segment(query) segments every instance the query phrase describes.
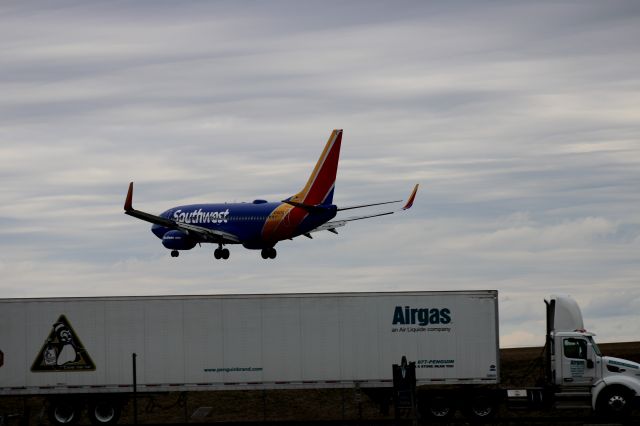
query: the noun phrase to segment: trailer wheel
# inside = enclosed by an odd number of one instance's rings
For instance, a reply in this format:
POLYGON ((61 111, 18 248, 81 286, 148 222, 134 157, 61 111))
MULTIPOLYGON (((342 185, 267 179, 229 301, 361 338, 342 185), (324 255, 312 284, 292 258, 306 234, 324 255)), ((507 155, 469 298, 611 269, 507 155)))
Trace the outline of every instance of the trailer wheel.
POLYGON ((622 386, 613 386, 604 389, 598 397, 597 408, 598 413, 609 418, 622 418, 629 415, 631 408, 631 395, 629 390, 622 386))
POLYGON ((452 399, 447 394, 433 394, 426 401, 426 406, 423 406, 423 412, 429 417, 433 419, 449 419, 455 414, 455 405, 452 399))
POLYGON ((116 399, 102 399, 93 401, 90 403, 88 413, 91 423, 95 425, 112 425, 117 423, 119 419, 121 411, 121 405, 116 399))
POLYGON ((80 411, 78 404, 75 401, 67 399, 57 399, 49 401, 49 418, 52 424, 57 425, 72 425, 78 422, 80 411))
POLYGON ((472 420, 481 421, 491 419, 496 413, 496 404, 494 398, 487 394, 477 394, 471 396, 467 401, 465 409, 465 415, 472 420))

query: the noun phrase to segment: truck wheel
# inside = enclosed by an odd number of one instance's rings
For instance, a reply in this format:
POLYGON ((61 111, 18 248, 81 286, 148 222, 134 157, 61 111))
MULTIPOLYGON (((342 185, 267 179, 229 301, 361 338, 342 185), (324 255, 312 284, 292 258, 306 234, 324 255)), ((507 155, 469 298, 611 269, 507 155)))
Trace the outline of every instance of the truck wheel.
POLYGON ((621 386, 616 386, 604 389, 598 398, 597 407, 598 413, 607 417, 618 418, 622 418, 628 416, 631 408, 631 401, 630 392, 625 388, 621 386))
POLYGON ((74 401, 63 399, 49 401, 49 418, 52 424, 57 425, 72 425, 77 423, 80 411, 78 406, 74 401))
POLYGON ((492 418, 496 413, 496 405, 494 399, 490 395, 484 394, 478 394, 472 396, 467 400, 467 404, 465 410, 465 415, 472 420, 480 421, 492 418))
POLYGON ((115 400, 106 399, 102 400, 97 400, 90 403, 88 413, 91 423, 95 425, 112 425, 117 423, 119 419, 121 410, 121 405, 115 400))
POLYGON ((435 394, 430 397, 426 402, 426 406, 423 412, 429 417, 433 419, 448 419, 452 417, 455 412, 455 405, 452 399, 445 395, 439 395, 435 394))

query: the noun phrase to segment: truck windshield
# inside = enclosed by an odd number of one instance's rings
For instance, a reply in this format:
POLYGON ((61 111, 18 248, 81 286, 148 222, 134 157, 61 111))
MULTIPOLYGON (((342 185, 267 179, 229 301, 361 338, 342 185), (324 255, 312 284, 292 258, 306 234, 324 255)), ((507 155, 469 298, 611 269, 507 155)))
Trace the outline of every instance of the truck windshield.
POLYGON ((601 352, 598 346, 591 336, 588 339, 594 351, 597 356, 602 356, 601 352))

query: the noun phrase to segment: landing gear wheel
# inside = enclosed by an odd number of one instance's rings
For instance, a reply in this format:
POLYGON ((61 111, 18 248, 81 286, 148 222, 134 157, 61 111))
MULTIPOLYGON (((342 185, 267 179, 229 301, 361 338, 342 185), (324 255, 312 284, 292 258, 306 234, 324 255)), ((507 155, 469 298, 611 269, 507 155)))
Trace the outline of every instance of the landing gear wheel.
POLYGON ((227 249, 221 246, 214 250, 214 255, 215 259, 228 259, 230 255, 230 251, 227 249))
POLYGON ((172 250, 171 253, 171 257, 174 257, 175 258, 179 256, 179 251, 177 250, 172 250))
POLYGON ((263 259, 275 259, 277 255, 277 253, 276 249, 272 247, 267 247, 269 248, 263 248, 261 251, 261 255, 263 259))
POLYGON ((275 259, 278 254, 278 253, 274 247, 266 247, 265 249, 264 247, 260 253, 263 259, 275 259))

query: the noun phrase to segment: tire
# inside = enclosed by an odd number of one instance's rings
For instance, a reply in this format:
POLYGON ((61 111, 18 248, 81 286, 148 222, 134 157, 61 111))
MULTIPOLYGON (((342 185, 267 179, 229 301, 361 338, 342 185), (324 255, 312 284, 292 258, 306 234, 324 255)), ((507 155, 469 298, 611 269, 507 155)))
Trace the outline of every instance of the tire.
POLYGON ((73 425, 78 422, 80 415, 80 410, 79 406, 75 401, 68 399, 58 399, 49 401, 49 408, 48 413, 50 422, 55 425, 73 425))
POLYGON ((229 249, 226 249, 226 248, 221 251, 221 258, 225 260, 230 258, 230 253, 229 249))
POLYGON ((612 387, 604 389, 600 394, 597 401, 597 413, 608 418, 614 418, 618 419, 626 417, 630 414, 632 402, 632 394, 628 389, 622 386, 612 386, 612 387))
POLYGON ((93 401, 89 404, 88 415, 93 425, 112 425, 118 422, 121 412, 121 404, 117 401, 113 399, 104 399, 93 401))
POLYGON ((480 422, 488 420, 495 416, 497 410, 495 398, 488 394, 474 394, 466 402, 464 413, 466 417, 473 421, 480 422))
POLYGON ((455 413, 455 404, 452 398, 445 394, 433 394, 421 404, 421 413, 427 417, 433 419, 443 420, 450 419, 455 413))

